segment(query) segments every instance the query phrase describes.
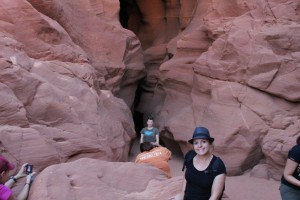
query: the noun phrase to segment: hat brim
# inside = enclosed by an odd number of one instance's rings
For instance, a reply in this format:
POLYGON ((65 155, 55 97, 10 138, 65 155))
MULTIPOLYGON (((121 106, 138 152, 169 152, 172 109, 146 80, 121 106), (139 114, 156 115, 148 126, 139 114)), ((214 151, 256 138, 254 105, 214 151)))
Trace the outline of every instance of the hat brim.
POLYGON ((187 141, 191 144, 193 144, 193 141, 196 139, 206 139, 210 141, 211 142, 215 141, 213 140, 215 139, 211 137, 207 138, 209 137, 203 137, 199 136, 201 137, 196 137, 189 140, 187 141))

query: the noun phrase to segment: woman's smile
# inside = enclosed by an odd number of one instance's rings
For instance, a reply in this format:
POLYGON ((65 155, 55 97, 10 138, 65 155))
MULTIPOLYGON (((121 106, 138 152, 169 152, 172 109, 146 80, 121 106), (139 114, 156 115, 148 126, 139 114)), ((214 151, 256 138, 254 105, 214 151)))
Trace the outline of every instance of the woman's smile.
POLYGON ((196 141, 195 139, 193 143, 194 147, 194 148, 197 154, 204 155, 208 153, 209 151, 209 141, 205 139, 196 139, 196 141))

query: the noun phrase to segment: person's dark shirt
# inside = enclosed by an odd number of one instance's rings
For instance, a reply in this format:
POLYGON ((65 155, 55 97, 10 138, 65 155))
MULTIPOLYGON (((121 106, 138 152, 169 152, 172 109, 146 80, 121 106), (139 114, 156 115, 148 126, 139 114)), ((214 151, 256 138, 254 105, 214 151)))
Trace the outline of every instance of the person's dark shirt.
POLYGON ((153 129, 149 129, 146 127, 144 128, 139 132, 144 135, 143 142, 156 142, 156 135, 159 135, 159 132, 157 128, 153 127, 151 128, 153 129))
POLYGON ((186 186, 184 196, 184 200, 207 200, 210 198, 211 194, 212 185, 215 177, 218 175, 225 173, 226 175, 226 168, 222 160, 221 159, 217 168, 216 172, 213 172, 213 163, 216 161, 217 157, 213 156, 213 158, 210 163, 206 170, 200 171, 195 168, 193 164, 193 160, 186 164, 186 173, 185 171, 186 186))
MULTIPOLYGON (((298 163, 298 165, 295 170, 292 176, 296 178, 296 179, 300 181, 300 145, 295 145, 288 153, 288 159, 292 160, 297 163, 298 163)), ((300 190, 300 187, 298 187, 290 183, 282 176, 281 181, 281 183, 288 186, 293 188, 297 190, 300 190)))

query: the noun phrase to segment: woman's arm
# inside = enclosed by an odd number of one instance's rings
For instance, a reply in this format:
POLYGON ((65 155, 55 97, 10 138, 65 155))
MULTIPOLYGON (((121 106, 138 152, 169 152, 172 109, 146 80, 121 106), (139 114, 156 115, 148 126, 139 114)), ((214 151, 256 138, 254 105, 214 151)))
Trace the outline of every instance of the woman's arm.
POLYGON ((26 182, 22 190, 18 196, 17 195, 17 200, 26 200, 29 192, 30 187, 30 183, 27 184, 26 182))
POLYGON ((159 145, 159 134, 157 134, 156 137, 156 144, 159 145))
MULTIPOLYGON (((24 174, 25 168, 26 167, 28 163, 24 163, 18 173, 14 176, 17 179, 26 176, 26 181, 23 188, 20 193, 15 199, 14 195, 11 195, 8 200, 26 200, 29 192, 31 181, 32 176, 36 173, 34 172, 32 173, 27 175, 27 176, 24 174)), ((12 185, 11 181, 7 181, 5 184, 5 186, 8 182, 8 185, 12 185)))
POLYGON ((140 140, 140 144, 143 143, 144 134, 141 134, 140 140))
POLYGON ((209 200, 217 200, 221 197, 225 184, 226 175, 225 174, 221 174, 217 176, 216 176, 213 182, 211 194, 211 198, 210 196, 209 200))
POLYGON ((32 176, 36 173, 34 172, 32 173, 27 175, 26 177, 26 181, 22 190, 19 194, 17 198, 17 200, 26 200, 29 192, 31 182, 32 176))
POLYGON ((9 200, 26 200, 29 193, 30 185, 30 181, 29 184, 27 184, 27 180, 22 190, 16 199, 12 194, 8 199, 9 200))
POLYGON ((287 160, 284 171, 284 178, 290 183, 296 186, 300 187, 300 181, 298 180, 294 177, 293 178, 293 174, 298 165, 299 164, 294 161, 290 159, 287 159, 287 160))
POLYGON ((14 179, 10 178, 6 183, 5 181, 5 185, 10 188, 13 187, 11 186, 15 183, 15 179, 17 181, 19 178, 25 177, 25 173, 24 175, 25 168, 28 164, 29 163, 25 163, 25 165, 24 163, 18 173, 14 176, 13 177, 14 179))

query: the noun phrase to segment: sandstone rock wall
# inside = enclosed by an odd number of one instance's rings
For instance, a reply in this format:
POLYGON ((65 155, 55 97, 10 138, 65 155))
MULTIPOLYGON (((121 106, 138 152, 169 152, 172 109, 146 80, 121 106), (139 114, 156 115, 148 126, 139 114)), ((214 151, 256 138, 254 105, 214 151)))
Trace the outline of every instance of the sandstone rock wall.
POLYGON ((230 175, 237 175, 256 166, 253 175, 262 177, 280 179, 288 150, 295 144, 295 140, 299 133, 299 116, 300 112, 299 99, 299 65, 299 33, 300 29, 299 0, 265 0, 253 1, 233 0, 220 2, 211 0, 193 1, 181 1, 156 1, 158 5, 142 9, 152 1, 140 1, 142 20, 146 22, 137 34, 141 40, 145 55, 145 64, 147 71, 146 91, 142 96, 142 103, 136 108, 143 113, 154 113, 157 124, 164 137, 174 140, 179 144, 184 153, 190 148, 186 142, 191 136, 195 126, 200 125, 208 127, 215 138, 215 152, 224 159, 230 175), (149 38, 147 30, 152 30, 153 34, 149 38), (169 32, 178 34, 174 37, 169 37, 169 32), (153 9, 160 5, 162 9, 153 9), (165 24, 174 24, 171 28, 165 24), (167 13, 172 13, 172 17, 167 13))
POLYGON ((127 161, 129 151, 132 140, 135 136, 134 125, 131 113, 128 107, 133 101, 137 82, 144 73, 143 57, 139 41, 133 33, 122 28, 118 20, 119 1, 107 1, 103 0, 79 1, 68 0, 60 1, 10 0, 12 1, 0 1, 0 96, 1 100, 0 119, 0 137, 1 153, 19 165, 25 162, 33 163, 37 172, 52 164, 71 161, 83 157, 90 157, 113 161, 127 161), (122 96, 124 101, 114 96, 122 96))
POLYGON ((278 179, 281 174, 287 152, 299 134, 299 30, 299 2, 295 0, 262 0, 256 1, 232 0, 219 2, 211 0, 184 0, 164 1, 160 0, 128 1, 134 6, 128 19, 128 27, 132 32, 121 27, 118 17, 119 11, 119 0, 91 0, 87 1, 57 0, 13 0, 1 2, 0 11, 0 96, 1 100, 0 129, 1 153, 18 163, 30 161, 40 170, 51 164, 75 160, 81 157, 91 157, 115 161, 126 161, 131 142, 135 135, 131 113, 138 82, 145 76, 141 87, 143 93, 135 110, 145 114, 153 114, 168 148, 178 143, 183 153, 190 148, 186 141, 191 137, 194 127, 198 125, 207 126, 216 139, 215 152, 223 158, 231 175, 236 175, 253 168, 253 176, 278 179))
POLYGON ((224 159, 230 175, 237 175, 251 169, 251 176, 280 179, 288 150, 295 144, 295 139, 299 134, 299 95, 300 5, 298 0, 229 0, 225 1, 203 0, 145 0, 141 1, 127 0, 128 18, 126 27, 132 31, 122 28, 118 18, 119 12, 119 0, 16 0, 0 1, 0 147, 1 153, 19 165, 25 162, 33 163, 36 171, 42 171, 31 189, 30 199, 57 199, 84 198, 87 189, 91 189, 89 199, 98 199, 101 194, 103 199, 148 199, 152 195, 153 199, 162 199, 171 197, 178 192, 181 179, 165 180, 158 171, 148 166, 138 167, 132 163, 116 163, 101 161, 126 161, 131 144, 135 134, 131 111, 154 115, 156 123, 167 146, 171 149, 178 144, 182 153, 191 148, 186 142, 191 136, 195 126, 200 125, 208 127, 215 138, 215 153, 224 159), (136 87, 142 79, 140 103, 133 109, 136 87), (60 196, 63 189, 68 190, 65 194, 71 196, 60 196), (93 160, 81 157, 89 157, 99 159, 93 160), (58 176, 61 183, 56 185, 58 176))

